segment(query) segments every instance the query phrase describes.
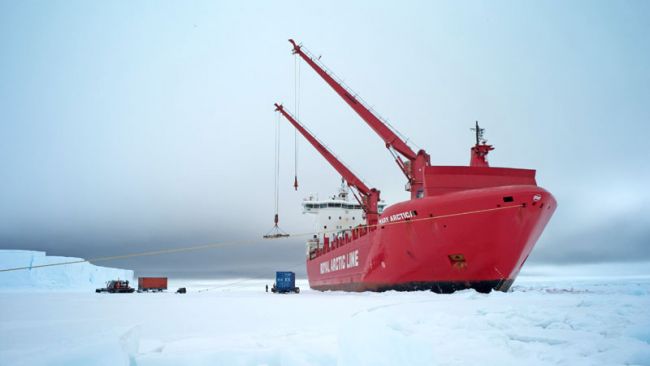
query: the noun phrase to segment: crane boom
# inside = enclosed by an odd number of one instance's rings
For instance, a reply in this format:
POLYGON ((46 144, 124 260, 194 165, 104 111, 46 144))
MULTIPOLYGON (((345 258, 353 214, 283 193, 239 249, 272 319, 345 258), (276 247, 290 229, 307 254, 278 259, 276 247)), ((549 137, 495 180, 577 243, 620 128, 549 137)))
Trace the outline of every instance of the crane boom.
POLYGON ((423 168, 429 165, 429 155, 421 149, 417 154, 392 130, 341 82, 336 80, 335 76, 304 50, 302 46, 297 44, 292 38, 288 40, 293 46, 293 53, 299 55, 318 74, 384 141, 387 148, 393 153, 396 162, 407 178, 409 182, 406 189, 412 193, 412 198, 420 198, 424 196, 423 176, 423 168), (408 165, 394 154, 392 150, 396 151, 408 160, 408 165))
POLYGON ((311 66, 334 90, 384 141, 387 147, 391 147, 408 159, 411 160, 415 159, 417 154, 384 123, 374 114, 342 84, 336 81, 332 74, 328 72, 322 67, 311 57, 304 52, 301 46, 297 44, 293 39, 288 40, 293 46, 293 52, 297 54, 311 66))
POLYGON ((380 193, 377 189, 369 187, 340 161, 321 143, 299 122, 295 119, 293 115, 286 111, 281 104, 275 103, 276 111, 280 112, 312 145, 332 166, 345 180, 349 186, 354 187, 362 196, 361 203, 366 213, 369 225, 376 225, 378 220, 378 205, 380 193))

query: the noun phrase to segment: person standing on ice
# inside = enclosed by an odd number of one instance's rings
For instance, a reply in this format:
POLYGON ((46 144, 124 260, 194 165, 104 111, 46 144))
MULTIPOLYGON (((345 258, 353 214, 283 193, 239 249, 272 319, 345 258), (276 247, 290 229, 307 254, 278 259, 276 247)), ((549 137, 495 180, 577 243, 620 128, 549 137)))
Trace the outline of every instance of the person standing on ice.
POLYGON ((264 285, 266 286, 266 291, 268 294, 268 284, 264 285))

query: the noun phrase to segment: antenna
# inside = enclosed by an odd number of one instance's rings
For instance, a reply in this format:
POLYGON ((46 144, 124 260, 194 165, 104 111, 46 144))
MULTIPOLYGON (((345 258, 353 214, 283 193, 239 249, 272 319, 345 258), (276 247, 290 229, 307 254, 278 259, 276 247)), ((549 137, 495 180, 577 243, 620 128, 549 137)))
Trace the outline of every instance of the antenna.
POLYGON ((476 121, 475 126, 475 128, 471 128, 470 130, 475 131, 476 137, 476 145, 479 145, 479 143, 483 143, 484 144, 488 141, 484 139, 484 128, 480 128, 478 122, 479 121, 476 121))

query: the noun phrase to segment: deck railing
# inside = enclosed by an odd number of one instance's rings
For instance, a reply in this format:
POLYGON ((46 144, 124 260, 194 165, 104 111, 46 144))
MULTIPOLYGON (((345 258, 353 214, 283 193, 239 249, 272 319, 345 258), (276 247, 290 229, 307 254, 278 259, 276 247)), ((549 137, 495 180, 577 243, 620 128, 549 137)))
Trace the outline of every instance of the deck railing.
POLYGON ((320 240, 318 247, 314 250, 309 253, 310 260, 315 259, 336 249, 347 245, 356 240, 366 235, 372 230, 368 227, 364 226, 351 229, 345 230, 341 236, 337 236, 330 240, 330 238, 326 236, 323 238, 322 247, 320 245, 320 240))

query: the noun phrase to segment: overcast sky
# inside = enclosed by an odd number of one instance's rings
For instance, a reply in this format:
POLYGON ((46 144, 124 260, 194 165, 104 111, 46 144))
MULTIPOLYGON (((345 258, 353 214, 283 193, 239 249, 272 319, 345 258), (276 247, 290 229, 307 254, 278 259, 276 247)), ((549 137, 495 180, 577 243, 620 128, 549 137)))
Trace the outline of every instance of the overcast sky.
MULTIPOLYGON (((473 121, 479 120, 496 150, 490 154, 491 165, 537 169, 537 183, 554 194, 560 205, 529 260, 548 263, 650 260, 650 41, 650 3, 643 1, 574 1, 366 2, 158 2, 0 1, 0 249, 42 249, 51 254, 90 257, 215 242, 258 238, 272 226, 273 208, 274 124, 278 122, 272 103, 281 102, 294 111, 294 61, 287 38, 296 38, 416 144, 430 153, 433 164, 464 165, 469 161, 473 121)), ((405 200, 404 179, 379 139, 314 72, 301 64, 300 118, 369 184, 379 188, 388 204, 405 200)), ((204 251, 116 262, 144 273, 245 275, 291 267, 303 269, 304 249, 301 238, 279 242, 258 242, 204 251)), ((299 145, 299 192, 293 192, 293 129, 282 121, 281 226, 288 232, 303 232, 312 228, 311 218, 301 214, 300 201, 312 191, 323 196, 335 193, 340 177, 302 140, 299 145)))

